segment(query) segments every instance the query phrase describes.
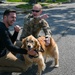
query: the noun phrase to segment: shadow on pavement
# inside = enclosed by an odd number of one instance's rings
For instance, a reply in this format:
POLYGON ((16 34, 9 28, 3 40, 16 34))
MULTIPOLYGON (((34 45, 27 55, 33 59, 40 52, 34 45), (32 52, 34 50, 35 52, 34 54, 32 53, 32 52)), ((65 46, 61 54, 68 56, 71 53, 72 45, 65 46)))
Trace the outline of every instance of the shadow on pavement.
POLYGON ((50 16, 47 20, 51 27, 51 28, 53 35, 57 35, 58 34, 63 35, 63 31, 64 31, 64 35, 75 35, 74 31, 75 32, 74 26, 75 28, 75 8, 64 8, 64 6, 62 10, 61 8, 62 7, 58 8, 54 10, 48 10, 43 13, 49 13, 49 17, 50 16), (70 31, 71 31, 71 32, 70 33, 70 31))
MULTIPOLYGON (((27 71, 20 74, 21 75, 36 75, 37 70, 37 68, 38 70, 37 65, 33 65, 32 67, 27 70, 27 71)), ((51 66, 53 62, 51 61, 50 61, 46 63, 46 69, 41 73, 44 74, 48 72, 50 72, 55 68, 53 67, 49 67, 51 66)))

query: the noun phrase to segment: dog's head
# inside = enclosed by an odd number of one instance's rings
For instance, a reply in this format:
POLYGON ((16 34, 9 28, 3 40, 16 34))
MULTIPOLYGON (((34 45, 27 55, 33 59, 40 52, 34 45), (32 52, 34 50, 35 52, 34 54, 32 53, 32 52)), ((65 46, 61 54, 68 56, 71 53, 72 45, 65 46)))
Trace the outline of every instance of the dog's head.
POLYGON ((36 50, 34 49, 39 50, 40 50, 40 44, 36 38, 33 36, 31 35, 27 37, 22 40, 23 46, 22 44, 22 48, 24 48, 28 50, 36 50))
POLYGON ((30 58, 34 58, 33 57, 35 58, 39 56, 39 52, 38 54, 39 50, 40 52, 41 46, 39 42, 36 38, 31 35, 27 37, 22 40, 22 48, 25 48, 27 51, 32 50, 36 52, 36 55, 35 56, 29 55, 30 58))

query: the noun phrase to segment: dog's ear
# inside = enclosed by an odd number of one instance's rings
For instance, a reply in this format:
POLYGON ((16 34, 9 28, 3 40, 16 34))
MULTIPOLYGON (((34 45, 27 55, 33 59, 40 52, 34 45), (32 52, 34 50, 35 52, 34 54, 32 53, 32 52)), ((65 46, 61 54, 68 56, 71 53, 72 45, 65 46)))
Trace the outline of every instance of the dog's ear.
POLYGON ((35 40, 35 48, 39 50, 41 49, 41 46, 38 40, 35 40))
POLYGON ((26 48, 26 38, 22 39, 22 47, 20 48, 26 48))

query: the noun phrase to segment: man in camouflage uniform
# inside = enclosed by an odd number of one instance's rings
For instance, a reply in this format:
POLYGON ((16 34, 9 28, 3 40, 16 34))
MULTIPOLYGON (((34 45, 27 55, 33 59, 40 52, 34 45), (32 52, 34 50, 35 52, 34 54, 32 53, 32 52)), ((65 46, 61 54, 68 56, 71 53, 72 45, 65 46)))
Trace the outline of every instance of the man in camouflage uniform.
POLYGON ((42 28, 45 34, 45 36, 51 37, 51 31, 49 25, 46 21, 46 20, 42 18, 46 18, 49 16, 45 14, 41 16, 40 15, 42 12, 42 6, 40 4, 36 4, 33 6, 32 13, 33 14, 28 14, 30 15, 26 16, 24 25, 20 39, 21 40, 26 37, 32 34, 34 37, 38 38, 38 35, 42 28))

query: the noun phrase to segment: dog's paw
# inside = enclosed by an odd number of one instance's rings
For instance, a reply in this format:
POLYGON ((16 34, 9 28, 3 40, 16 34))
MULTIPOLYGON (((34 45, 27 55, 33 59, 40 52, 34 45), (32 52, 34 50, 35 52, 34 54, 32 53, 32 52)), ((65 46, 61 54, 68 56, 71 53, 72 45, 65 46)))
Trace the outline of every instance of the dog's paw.
POLYGON ((58 68, 59 66, 59 64, 55 65, 55 68, 58 68))
POLYGON ((41 75, 41 73, 37 72, 36 75, 41 75))
POLYGON ((45 63, 42 68, 43 72, 44 71, 46 67, 45 63))

